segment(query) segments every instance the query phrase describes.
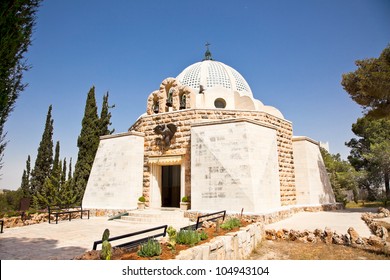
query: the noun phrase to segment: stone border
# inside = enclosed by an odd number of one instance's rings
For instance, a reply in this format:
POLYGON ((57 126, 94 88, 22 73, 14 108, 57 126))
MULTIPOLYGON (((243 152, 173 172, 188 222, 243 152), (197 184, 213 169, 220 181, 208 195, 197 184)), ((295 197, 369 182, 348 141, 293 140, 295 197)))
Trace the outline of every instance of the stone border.
MULTIPOLYGON (((334 204, 329 204, 313 206, 300 206, 282 207, 282 209, 267 213, 245 213, 241 214, 236 212, 237 213, 228 212, 226 217, 235 217, 244 219, 250 221, 254 223, 258 222, 266 224, 271 224, 283 220, 292 216, 297 213, 302 212, 312 212, 342 210, 344 207, 342 203, 336 203, 334 204)), ((197 216, 206 214, 214 212, 204 212, 193 210, 189 210, 184 213, 184 217, 188 218, 193 221, 196 221, 197 216)))
POLYGON ((255 223, 242 228, 238 231, 234 232, 230 232, 223 236, 214 237, 210 242, 185 250, 181 251, 175 259, 178 260, 242 260, 249 257, 255 249, 257 245, 261 243, 264 233, 264 225, 261 223, 255 223))

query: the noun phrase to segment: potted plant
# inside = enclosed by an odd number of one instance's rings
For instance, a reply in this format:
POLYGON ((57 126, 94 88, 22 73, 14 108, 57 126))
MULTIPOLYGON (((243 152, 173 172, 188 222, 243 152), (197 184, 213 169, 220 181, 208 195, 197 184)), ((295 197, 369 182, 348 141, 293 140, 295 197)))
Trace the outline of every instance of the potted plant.
POLYGON ((184 211, 188 210, 189 208, 190 202, 188 197, 186 196, 184 196, 181 201, 180 205, 180 209, 184 211))
POLYGON ((142 196, 138 198, 138 200, 137 205, 139 210, 141 210, 145 209, 145 202, 146 200, 144 196, 142 196))

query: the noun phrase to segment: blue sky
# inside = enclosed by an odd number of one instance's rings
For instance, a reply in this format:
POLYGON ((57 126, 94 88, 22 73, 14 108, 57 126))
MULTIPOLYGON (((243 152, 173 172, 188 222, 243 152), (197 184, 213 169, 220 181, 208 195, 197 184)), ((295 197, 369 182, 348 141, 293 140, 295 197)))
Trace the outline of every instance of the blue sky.
POLYGON ((277 108, 293 123, 294 135, 304 135, 319 141, 328 141, 331 153, 340 153, 344 159, 350 153, 343 143, 354 136, 350 127, 362 113, 362 109, 351 100, 340 84, 342 74, 355 70, 355 60, 378 56, 390 42, 390 0, 264 1, 260 0, 242 1, 204 1, 98 0, 45 0, 39 10, 32 45, 29 49, 27 58, 32 67, 23 77, 29 85, 17 101, 15 109, 6 125, 8 144, 4 158, 0 188, 15 189, 19 187, 22 174, 28 154, 35 160, 49 104, 53 105, 54 132, 53 140, 61 143, 61 158, 72 158, 75 164, 77 157, 77 138, 80 132, 86 96, 91 86, 95 86, 99 111, 103 94, 109 91, 111 104, 115 104, 112 114, 112 127, 118 132, 125 132, 146 109, 146 99, 151 92, 159 88, 161 81, 168 77, 175 77, 188 66, 203 59, 206 41, 211 43, 210 49, 214 58, 238 70, 248 82, 256 99, 277 108))

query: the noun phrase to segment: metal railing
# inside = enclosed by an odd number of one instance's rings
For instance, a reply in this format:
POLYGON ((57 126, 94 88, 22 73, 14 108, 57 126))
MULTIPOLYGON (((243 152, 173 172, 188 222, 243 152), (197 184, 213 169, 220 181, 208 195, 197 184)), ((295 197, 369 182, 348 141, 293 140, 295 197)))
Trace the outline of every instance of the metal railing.
MULTIPOLYGON (((164 237, 166 236, 167 225, 162 225, 164 226, 160 226, 140 231, 114 237, 108 239, 109 242, 132 237, 150 232, 156 231, 159 230, 164 230, 160 233, 151 235, 135 240, 117 245, 113 246, 114 247, 119 247, 123 248, 124 247, 128 248, 135 247, 139 245, 148 241, 149 239, 159 237, 161 236, 164 237)), ((100 240, 99 241, 95 241, 93 244, 93 250, 96 250, 98 245, 104 243, 102 242, 104 241, 100 240)))

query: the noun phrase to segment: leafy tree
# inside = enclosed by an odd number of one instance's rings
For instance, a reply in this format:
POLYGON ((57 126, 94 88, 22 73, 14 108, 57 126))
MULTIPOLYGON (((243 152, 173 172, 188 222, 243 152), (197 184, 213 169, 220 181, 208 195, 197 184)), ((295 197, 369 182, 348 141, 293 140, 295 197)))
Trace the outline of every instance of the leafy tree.
POLYGON ((365 109, 367 109, 367 115, 377 118, 385 117, 390 119, 390 45, 388 45, 382 52, 378 58, 372 58, 361 60, 357 60, 355 63, 358 68, 356 71, 345 74, 342 75, 342 80, 341 84, 354 101, 360 105, 365 109))
POLYGON ((385 186, 386 194, 387 198, 390 199, 390 184, 389 180, 390 168, 390 119, 373 119, 368 116, 358 119, 356 123, 352 125, 352 131, 360 138, 352 138, 346 145, 351 148, 350 156, 348 158, 351 163, 355 168, 356 170, 366 171, 365 182, 362 183, 362 187, 366 188, 370 193, 385 186))
POLYGON ((23 197, 30 197, 30 182, 31 164, 30 155, 28 155, 28 157, 26 161, 26 168, 23 172, 21 186, 20 188, 23 194, 23 197))
POLYGON ((326 151, 325 149, 321 148, 321 152, 324 162, 325 166, 330 177, 330 181, 335 195, 336 201, 339 202, 346 203, 346 191, 352 190, 354 195, 354 200, 357 201, 358 191, 357 193, 359 179, 360 181, 361 174, 357 172, 349 162, 341 159, 340 154, 333 155, 326 151))
POLYGON ((2 160, 7 142, 5 141, 6 133, 4 130, 4 125, 13 109, 16 101, 19 95, 25 88, 27 84, 22 81, 24 72, 30 68, 25 59, 25 54, 31 44, 31 37, 35 23, 36 15, 37 10, 40 4, 41 0, 2 0, 0 3, 0 90, 0 169, 2 166, 2 160))
POLYGON ((31 173, 31 185, 32 195, 35 195, 42 187, 45 182, 46 178, 50 176, 53 160, 53 142, 52 138, 53 132, 53 120, 51 116, 52 107, 50 104, 48 111, 44 130, 40 144, 39 144, 37 156, 35 163, 34 168, 31 173))
POLYGON ((95 95, 95 87, 92 87, 89 91, 87 97, 81 131, 78 140, 77 145, 79 149, 77 161, 75 167, 73 182, 78 196, 77 201, 81 202, 85 190, 92 166, 98 146, 99 142, 100 130, 101 129, 100 124, 99 118, 97 113, 97 109, 95 95))

